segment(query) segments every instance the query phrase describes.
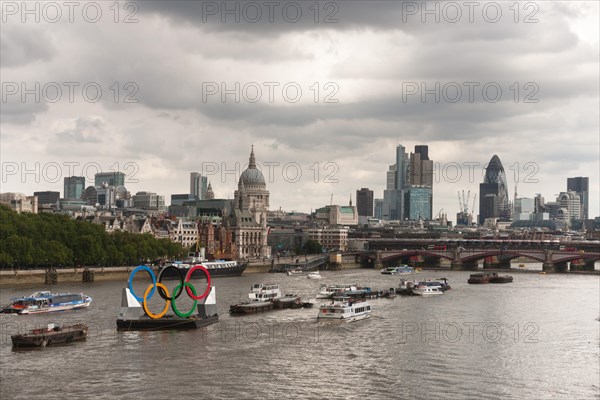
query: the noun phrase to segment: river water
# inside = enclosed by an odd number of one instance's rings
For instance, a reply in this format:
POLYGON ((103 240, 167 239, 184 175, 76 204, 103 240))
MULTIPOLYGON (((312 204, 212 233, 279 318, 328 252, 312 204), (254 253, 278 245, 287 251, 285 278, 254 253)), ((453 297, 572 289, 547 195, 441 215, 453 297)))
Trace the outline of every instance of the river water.
MULTIPOLYGON (((245 299, 252 282, 278 282, 285 293, 296 293, 313 300, 321 283, 358 283, 381 289, 397 286, 400 278, 369 270, 324 271, 320 281, 281 274, 253 274, 240 277, 215 279, 220 322, 207 328, 191 331, 144 332, 116 332, 115 323, 125 282, 99 282, 83 284, 62 284, 52 287, 53 291, 83 292, 94 298, 90 309, 54 314, 23 316, 0 314, 0 399, 126 398, 131 399, 269 399, 290 398, 313 399, 391 399, 598 399, 600 388, 599 276, 585 275, 542 275, 535 273, 513 273, 514 283, 500 285, 467 285, 467 271, 422 271, 418 279, 448 277, 453 288, 444 295, 430 298, 410 297, 370 300, 374 315, 370 319, 344 325, 316 323, 317 309, 281 310, 249 316, 233 317, 228 315, 229 305, 245 299), (9 335, 43 326, 50 322, 63 324, 81 322, 90 325, 88 341, 31 351, 13 351, 9 335)), ((28 294, 43 287, 22 287, 1 290, 0 303, 5 304, 12 297, 28 294)), ((139 279, 134 285, 137 293, 143 293, 146 282, 139 279)), ((152 310, 160 311, 164 303, 150 301, 152 310)), ((187 310, 191 302, 182 299, 180 309, 187 310)), ((194 284, 202 289, 203 281, 194 284)))

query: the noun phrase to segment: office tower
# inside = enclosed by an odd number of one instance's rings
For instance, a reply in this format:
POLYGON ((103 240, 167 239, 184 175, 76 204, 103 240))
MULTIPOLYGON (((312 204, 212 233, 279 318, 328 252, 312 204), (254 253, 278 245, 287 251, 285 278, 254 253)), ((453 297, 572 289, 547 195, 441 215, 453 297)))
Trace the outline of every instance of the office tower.
POLYGON ((589 205, 588 201, 589 195, 589 177, 574 177, 567 179, 567 191, 571 191, 575 192, 579 195, 581 203, 581 219, 589 219, 589 205))
POLYGON ((386 176, 386 188, 384 195, 382 209, 382 218, 386 220, 423 219, 431 219, 432 215, 433 162, 429 158, 427 145, 416 145, 414 153, 407 154, 404 146, 398 145, 396 149, 396 163, 390 166, 386 176))
POLYGON ((105 183, 108 186, 124 186, 125 176, 124 172, 103 172, 95 174, 95 181, 94 186, 102 187, 105 183))
POLYGON ((190 172, 190 195, 191 195, 200 200, 206 199, 208 188, 208 178, 203 176, 196 172, 190 172))
POLYGON ((373 191, 366 188, 362 188, 356 191, 356 198, 358 214, 359 218, 360 216, 373 217, 373 203, 374 195, 373 191))
POLYGON ((34 192, 34 196, 38 196, 38 204, 40 205, 51 204, 57 204, 60 196, 60 193, 56 191, 36 191, 38 192, 34 192))
POLYGON ((430 187, 420 186, 411 186, 406 190, 404 192, 404 207, 405 205, 404 216, 406 219, 413 220, 423 219, 424 220, 431 220, 432 216, 432 210, 431 206, 432 202, 432 192, 430 187))
POLYGON ((379 220, 383 219, 383 199, 374 199, 374 218, 381 219, 379 220))
POLYGON ((508 192, 505 173, 501 162, 497 155, 494 155, 487 166, 484 182, 480 184, 479 224, 482 226, 486 218, 493 218, 510 219, 511 212, 508 197, 508 192))
POLYGON ((64 190, 63 197, 67 199, 80 199, 82 193, 85 189, 85 177, 72 176, 70 177, 64 177, 64 190))

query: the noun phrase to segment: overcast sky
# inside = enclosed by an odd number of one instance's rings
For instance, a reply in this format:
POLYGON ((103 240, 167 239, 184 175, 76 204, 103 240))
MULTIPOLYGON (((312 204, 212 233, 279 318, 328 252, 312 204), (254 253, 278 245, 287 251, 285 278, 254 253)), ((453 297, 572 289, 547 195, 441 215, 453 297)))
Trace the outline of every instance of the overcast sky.
POLYGON ((166 195, 189 192, 189 172, 205 170, 218 198, 232 198, 252 145, 271 192, 271 209, 307 211, 330 203, 345 205, 360 187, 370 187, 382 199, 388 165, 393 164, 397 143, 412 151, 417 144, 428 144, 430 157, 436 162, 433 215, 443 209, 452 221, 459 210, 457 191, 476 193, 483 176, 481 168, 496 153, 504 165, 512 198, 517 180, 519 198, 542 193, 548 202, 565 189, 567 177, 590 177, 590 217, 599 215, 600 128, 599 123, 599 13, 597 1, 581 2, 464 2, 251 2, 207 2, 177 1, 161 2, 114 2, 46 3, 26 3, 2 1, 1 47, 2 114, 1 123, 2 190, 29 193, 38 190, 61 190, 64 176, 86 174, 90 185, 98 167, 105 171, 118 169, 128 174, 126 187, 133 193, 144 190, 166 195))

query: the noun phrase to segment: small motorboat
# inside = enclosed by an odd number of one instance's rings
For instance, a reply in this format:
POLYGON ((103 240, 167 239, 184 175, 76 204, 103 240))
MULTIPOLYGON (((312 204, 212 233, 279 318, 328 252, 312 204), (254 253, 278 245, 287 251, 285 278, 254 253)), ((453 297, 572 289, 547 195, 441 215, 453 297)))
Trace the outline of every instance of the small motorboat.
POLYGON ((287 273, 288 276, 298 275, 302 275, 303 273, 304 272, 300 269, 290 269, 292 270, 288 270, 287 273))
POLYGON ((54 344, 64 344, 76 341, 83 341, 87 339, 88 325, 78 324, 60 327, 53 324, 48 324, 47 328, 39 329, 35 329, 23 334, 12 335, 11 338, 13 344, 13 348, 22 348, 45 347, 54 344))
POLYGON ((322 277, 318 271, 313 271, 315 272, 310 272, 307 277, 309 279, 321 279, 322 277))

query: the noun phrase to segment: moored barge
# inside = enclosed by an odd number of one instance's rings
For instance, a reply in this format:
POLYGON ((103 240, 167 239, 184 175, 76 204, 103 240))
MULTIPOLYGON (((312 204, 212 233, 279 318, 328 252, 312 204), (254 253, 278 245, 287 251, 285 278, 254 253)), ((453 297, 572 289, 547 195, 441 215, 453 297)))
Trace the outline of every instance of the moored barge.
POLYGON ((78 324, 67 326, 60 327, 50 323, 47 328, 39 329, 35 329, 23 334, 12 335, 11 337, 13 348, 26 348, 45 347, 54 344, 64 344, 76 341, 83 341, 87 339, 88 325, 78 324))

